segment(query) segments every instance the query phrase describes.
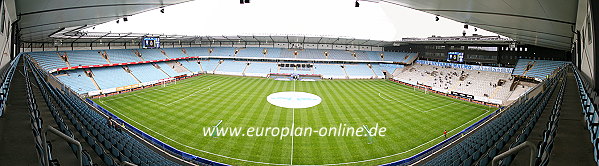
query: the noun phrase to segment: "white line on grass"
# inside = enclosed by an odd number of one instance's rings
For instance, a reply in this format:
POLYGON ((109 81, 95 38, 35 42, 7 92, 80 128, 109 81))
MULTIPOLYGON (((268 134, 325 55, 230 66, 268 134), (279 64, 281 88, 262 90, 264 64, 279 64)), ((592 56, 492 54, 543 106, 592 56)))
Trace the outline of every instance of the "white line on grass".
POLYGON ((167 106, 171 105, 177 102, 192 96, 196 96, 194 95, 199 92, 203 92, 204 89, 208 89, 209 90, 205 92, 209 92, 210 91, 210 87, 214 85, 215 84, 220 83, 220 81, 218 82, 214 82, 216 83, 211 84, 207 87, 200 89, 186 96, 174 101, 167 104, 165 105, 167 106))
MULTIPOLYGON (((186 145, 168 137, 151 129, 151 128, 147 127, 136 121, 117 111, 113 108, 107 105, 102 101, 100 101, 113 111, 119 114, 133 122, 147 129, 152 132, 157 134, 175 143, 194 150, 212 155, 221 157, 234 160, 252 163, 268 165, 289 165, 287 164, 280 164, 263 162, 253 161, 236 158, 226 156, 206 151, 202 150, 186 145)), ((322 164, 325 165, 343 165, 360 163, 378 160, 387 158, 392 157, 398 155, 407 153, 423 146, 433 141, 443 137, 443 135, 441 135, 427 142, 417 146, 409 150, 394 154, 377 158, 359 161, 343 163, 329 164, 322 164)), ((489 110, 485 110, 485 113, 484 113, 475 118, 474 118, 467 122, 449 131, 450 133, 473 121, 485 115, 485 114, 489 110)))
POLYGON ((287 164, 279 164, 262 162, 254 161, 247 160, 230 157, 214 153, 202 150, 183 144, 160 133, 155 131, 148 127, 132 119, 109 106, 107 105, 102 101, 103 105, 104 104, 113 111, 119 114, 142 127, 147 129, 152 132, 157 134, 175 143, 188 148, 191 149, 201 152, 216 156, 217 156, 229 159, 235 160, 252 163, 268 165, 289 165, 287 164))
POLYGON ((441 108, 449 106, 453 104, 457 104, 459 102, 453 102, 445 105, 430 109, 424 112, 427 112, 441 108))
MULTIPOLYGON (((322 164, 325 165, 343 165, 360 163, 378 160, 381 159, 387 158, 402 154, 412 151, 423 146, 440 138, 444 138, 444 136, 442 133, 441 135, 427 142, 417 146, 413 148, 406 151, 390 155, 377 158, 359 161, 343 163, 329 164, 322 164)), ((452 132, 462 127, 467 124, 468 124, 474 120, 478 119, 483 116, 484 116, 486 112, 489 112, 486 109, 484 113, 457 127, 447 132, 452 132)))
POLYGON ((136 94, 133 94, 133 96, 139 97, 139 98, 153 102, 164 106, 168 106, 168 104, 164 104, 160 102, 154 101, 154 100, 143 97, 136 94))
MULTIPOLYGON (((204 153, 220 157, 239 161, 258 164, 271 165, 289 165, 287 164, 280 164, 263 162, 246 160, 222 155, 202 150, 186 145, 155 131, 148 127, 130 118, 113 108, 108 105, 106 105, 104 101, 99 101, 101 102, 110 109, 118 114, 119 114, 142 127, 147 129, 152 132, 157 134, 175 143, 193 150, 204 153)), ((361 163, 378 160, 387 158, 407 153, 428 144, 433 141, 443 137, 443 135, 441 135, 429 141, 408 150, 394 154, 377 158, 359 161, 343 163, 329 164, 322 164, 325 165, 343 165, 361 163)), ((456 130, 473 121, 478 119, 486 114, 485 113, 489 111, 487 110, 484 111, 486 112, 457 127, 448 132, 452 132, 456 130)), ((293 164, 293 134, 292 137, 292 149, 291 164, 293 164)), ((292 128, 294 124, 294 112, 292 112, 292 128)), ((295 90, 295 81, 294 83, 294 92, 295 90)), ((294 111, 294 109, 291 110, 294 111)), ((379 95, 380 97, 380 92, 379 95)))
POLYGON ((391 100, 386 98, 381 95, 382 93, 380 92, 378 93, 379 97, 380 97, 385 100, 390 101, 394 101, 406 106, 407 106, 415 110, 417 110, 421 112, 425 112, 420 109, 414 107, 409 104, 406 104, 401 101, 398 100, 394 98, 387 95, 385 95, 389 97, 394 100, 391 100))
MULTIPOLYGON (((293 165, 293 161, 294 147, 294 134, 292 130, 291 133, 292 131, 291 138, 291 150, 290 165, 293 165)), ((291 129, 295 128, 294 127, 295 108, 292 108, 292 124, 291 129)), ((296 90, 296 82, 294 79, 293 84, 293 92, 297 91, 296 90)))

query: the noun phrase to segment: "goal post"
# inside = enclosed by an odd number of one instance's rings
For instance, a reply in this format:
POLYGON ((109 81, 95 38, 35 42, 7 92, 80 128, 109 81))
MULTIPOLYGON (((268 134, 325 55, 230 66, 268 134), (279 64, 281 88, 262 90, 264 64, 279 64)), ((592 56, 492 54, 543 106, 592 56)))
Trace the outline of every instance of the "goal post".
POLYGON ((177 80, 174 80, 170 82, 166 82, 162 84, 162 87, 164 87, 168 86, 172 84, 177 84, 177 80))

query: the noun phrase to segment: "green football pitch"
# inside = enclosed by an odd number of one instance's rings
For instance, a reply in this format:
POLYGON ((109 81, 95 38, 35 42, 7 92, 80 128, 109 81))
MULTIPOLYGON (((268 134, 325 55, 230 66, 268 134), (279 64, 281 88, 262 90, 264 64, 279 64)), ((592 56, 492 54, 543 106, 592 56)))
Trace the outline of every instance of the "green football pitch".
POLYGON ((489 114, 496 109, 418 90, 386 80, 325 80, 312 82, 292 81, 278 81, 273 79, 211 75, 205 75, 179 81, 176 83, 93 100, 137 128, 180 150, 211 160, 234 165, 315 165, 332 164, 369 165, 382 164, 403 159, 414 155, 444 140, 443 131, 448 130, 448 137, 460 131, 489 114), (217 125, 222 119, 219 128, 234 127, 309 127, 317 129, 323 127, 338 127, 340 123, 358 128, 364 125, 371 126, 378 125, 387 129, 384 136, 369 137, 347 136, 289 136, 285 137, 273 136, 252 137, 248 136, 205 136, 202 130, 217 125), (270 94, 289 91, 305 92, 317 95, 323 100, 320 104, 309 108, 293 109, 280 107, 270 104, 266 99, 270 94))

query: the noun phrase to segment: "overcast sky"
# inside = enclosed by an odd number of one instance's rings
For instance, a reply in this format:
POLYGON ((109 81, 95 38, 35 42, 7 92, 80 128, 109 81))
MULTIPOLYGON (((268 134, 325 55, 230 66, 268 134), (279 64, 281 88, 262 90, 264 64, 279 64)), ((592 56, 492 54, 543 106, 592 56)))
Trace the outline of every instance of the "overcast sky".
MULTIPOLYGON (((442 36, 461 36, 463 31, 463 24, 443 18, 436 22, 434 15, 386 3, 378 3, 362 1, 359 8, 354 7, 354 0, 253 0, 248 4, 239 4, 239 0, 197 0, 164 8, 166 13, 160 13, 158 9, 128 17, 127 23, 122 20, 117 24, 115 20, 99 25, 87 31, 108 32, 123 32, 187 35, 217 36, 224 35, 297 35, 339 37, 392 41, 407 37, 429 37, 433 35, 442 36)), ((480 29, 476 33, 471 25, 466 31, 469 36, 474 33, 484 35, 497 35, 480 29)))

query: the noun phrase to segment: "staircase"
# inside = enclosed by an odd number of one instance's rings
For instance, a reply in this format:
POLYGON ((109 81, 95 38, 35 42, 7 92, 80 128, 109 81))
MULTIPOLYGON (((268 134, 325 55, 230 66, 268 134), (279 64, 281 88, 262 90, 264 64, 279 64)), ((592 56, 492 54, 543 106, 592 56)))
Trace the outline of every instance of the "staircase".
POLYGON ((177 62, 179 61, 169 61, 165 62, 168 66, 172 68, 175 72, 180 73, 192 73, 191 71, 183 66, 179 63, 177 62))
POLYGON ((98 90, 102 90, 97 83, 93 77, 89 77, 94 85, 98 90))
POLYGON ((526 68, 522 75, 525 76, 526 76, 526 74, 530 69, 534 68, 534 67, 536 63, 536 61, 535 61, 531 64, 531 68, 530 66, 529 70, 526 70, 526 68))
POLYGON ((168 74, 163 70, 162 70, 160 66, 154 63, 152 63, 153 66, 162 72, 169 77, 173 77, 168 74))
POLYGON ((207 70, 204 70, 201 64, 201 63, 194 62, 196 63, 198 63, 196 64, 200 67, 200 71, 198 72, 203 72, 207 70))
POLYGON ((168 59, 170 59, 170 58, 164 50, 160 50, 163 55, 168 59))
POLYGON ((342 69, 346 79, 349 79, 349 77, 346 71, 344 66, 341 66, 342 69))
POLYGON ((137 76, 134 76, 130 69, 126 66, 123 66, 123 70, 125 70, 125 72, 132 76, 138 83, 143 83, 137 78, 135 77, 137 76))
POLYGON ((248 68, 249 68, 250 64, 251 63, 247 63, 243 71, 242 70, 242 75, 246 76, 245 75, 245 73, 248 68))
POLYGON ((219 62, 216 66, 214 70, 212 72, 214 73, 223 62, 224 61, 219 61, 219 62))
POLYGON ((66 60, 62 58, 59 52, 57 52, 57 56, 59 56, 59 58, 65 62, 67 66, 67 67, 71 67, 70 63, 68 61, 68 57, 65 52, 64 55, 67 57, 66 60))
POLYGON ((395 77, 399 75, 400 73, 401 75, 402 70, 399 69, 401 68, 396 68, 392 73, 392 77, 395 77))
POLYGON ((109 57, 106 51, 102 51, 104 52, 99 52, 99 53, 101 56, 102 57, 109 63, 107 64, 113 64, 109 61, 109 57))
POLYGON ((377 76, 376 71, 373 70, 375 69, 373 69, 371 64, 368 64, 368 66, 371 70, 373 74, 375 79, 378 79, 378 74, 377 76))
POLYGON ((136 51, 135 49, 134 54, 142 60, 140 61, 145 61, 142 54, 137 50, 136 51))

